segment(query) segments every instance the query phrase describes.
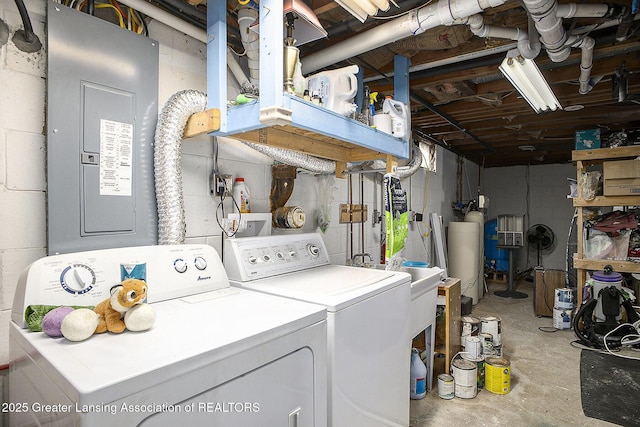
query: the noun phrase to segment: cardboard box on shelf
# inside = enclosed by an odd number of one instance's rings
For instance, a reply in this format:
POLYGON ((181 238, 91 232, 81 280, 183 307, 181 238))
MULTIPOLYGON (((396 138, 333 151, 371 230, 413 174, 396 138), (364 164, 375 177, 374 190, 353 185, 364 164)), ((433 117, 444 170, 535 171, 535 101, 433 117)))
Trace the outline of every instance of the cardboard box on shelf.
POLYGON ((640 195, 640 160, 621 160, 617 161, 603 162, 604 192, 604 196, 633 195, 640 195))

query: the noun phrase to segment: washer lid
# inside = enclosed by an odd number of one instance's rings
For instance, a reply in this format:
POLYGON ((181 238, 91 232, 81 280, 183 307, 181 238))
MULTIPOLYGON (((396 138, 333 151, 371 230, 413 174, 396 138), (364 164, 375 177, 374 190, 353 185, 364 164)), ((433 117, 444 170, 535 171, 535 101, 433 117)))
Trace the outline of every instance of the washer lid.
POLYGON ((267 293, 324 305, 328 311, 336 311, 402 284, 406 285, 410 293, 410 277, 409 273, 336 265, 327 265, 306 270, 249 282, 238 283, 232 281, 232 285, 267 293))

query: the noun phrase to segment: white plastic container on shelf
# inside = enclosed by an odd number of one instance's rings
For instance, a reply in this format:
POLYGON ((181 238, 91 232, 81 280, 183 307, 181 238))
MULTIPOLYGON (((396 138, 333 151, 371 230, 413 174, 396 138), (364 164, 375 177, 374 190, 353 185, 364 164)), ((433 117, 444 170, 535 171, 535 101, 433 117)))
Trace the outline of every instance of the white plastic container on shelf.
POLYGON ((359 67, 356 64, 338 69, 323 71, 306 78, 307 88, 311 97, 316 96, 322 99, 324 107, 343 115, 348 116, 357 110, 357 106, 353 101, 357 92, 358 84, 356 75, 359 71, 359 67))
POLYGON ((399 138, 404 138, 407 136, 408 128, 408 119, 407 106, 403 103, 394 99, 390 96, 386 96, 384 101, 382 110, 384 114, 388 114, 391 116, 392 126, 392 136, 399 138))
POLYGON ((250 194, 249 190, 244 181, 244 178, 236 178, 233 187, 233 198, 235 202, 233 205, 234 213, 251 213, 250 204, 250 194))

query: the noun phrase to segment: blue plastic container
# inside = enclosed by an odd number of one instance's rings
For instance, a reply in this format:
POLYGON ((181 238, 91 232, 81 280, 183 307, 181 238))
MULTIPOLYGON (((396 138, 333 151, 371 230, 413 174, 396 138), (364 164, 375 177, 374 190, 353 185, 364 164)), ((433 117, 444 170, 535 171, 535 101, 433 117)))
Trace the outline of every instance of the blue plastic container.
POLYGON ((507 272, 509 268, 508 255, 508 251, 509 250, 497 247, 497 218, 485 222, 484 229, 484 236, 485 268, 488 271, 492 271, 507 272))
POLYGON ((412 267, 423 268, 427 268, 429 267, 429 263, 428 262, 418 261, 404 261, 402 265, 404 267, 412 267))

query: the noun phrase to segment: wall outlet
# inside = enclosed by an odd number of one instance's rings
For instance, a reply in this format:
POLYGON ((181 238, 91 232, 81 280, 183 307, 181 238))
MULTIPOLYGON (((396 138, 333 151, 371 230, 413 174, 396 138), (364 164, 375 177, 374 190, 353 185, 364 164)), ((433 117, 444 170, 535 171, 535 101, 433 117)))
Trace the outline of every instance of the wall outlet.
POLYGON ((214 196, 227 196, 231 194, 233 182, 233 178, 231 174, 226 174, 212 173, 210 181, 210 194, 214 196))

